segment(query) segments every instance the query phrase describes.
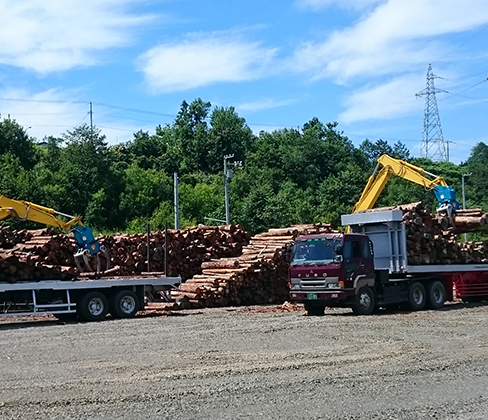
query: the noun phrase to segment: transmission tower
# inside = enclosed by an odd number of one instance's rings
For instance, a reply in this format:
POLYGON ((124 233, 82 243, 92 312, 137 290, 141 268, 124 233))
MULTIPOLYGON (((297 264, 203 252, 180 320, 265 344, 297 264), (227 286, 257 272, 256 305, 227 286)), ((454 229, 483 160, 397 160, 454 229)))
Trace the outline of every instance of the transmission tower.
POLYGON ((442 92, 449 93, 443 90, 434 88, 434 79, 440 77, 433 74, 431 64, 428 64, 426 88, 415 95, 421 97, 425 96, 425 103, 423 129, 423 137, 421 147, 421 155, 432 160, 443 161, 449 161, 449 149, 448 144, 443 137, 441 125, 436 98, 436 93, 442 92))

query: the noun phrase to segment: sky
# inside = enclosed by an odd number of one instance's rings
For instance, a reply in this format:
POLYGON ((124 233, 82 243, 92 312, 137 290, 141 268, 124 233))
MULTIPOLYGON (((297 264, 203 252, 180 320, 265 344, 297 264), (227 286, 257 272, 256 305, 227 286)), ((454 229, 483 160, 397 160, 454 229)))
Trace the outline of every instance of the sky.
POLYGON ((99 127, 110 145, 130 141, 138 130, 154 133, 156 125, 172 124, 183 102, 200 98, 216 107, 233 107, 255 132, 301 127, 315 116, 324 123, 337 122, 339 130, 357 146, 366 139, 405 143, 413 156, 420 156, 426 97, 416 95, 426 89, 428 65, 432 68, 442 132, 449 152, 449 160, 458 164, 466 161, 475 145, 480 142, 488 143, 488 0, 161 0, 0 0, 0 116, 14 119, 26 129, 29 135, 40 141, 46 136, 58 136, 84 123, 99 127))

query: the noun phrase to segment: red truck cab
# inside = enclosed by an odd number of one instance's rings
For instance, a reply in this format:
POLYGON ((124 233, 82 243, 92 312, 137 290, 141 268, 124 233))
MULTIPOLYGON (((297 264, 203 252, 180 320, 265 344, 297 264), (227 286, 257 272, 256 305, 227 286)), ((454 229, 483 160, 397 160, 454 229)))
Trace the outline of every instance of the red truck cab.
POLYGON ((364 307, 369 307, 367 300, 374 300, 371 287, 374 286, 375 276, 372 244, 367 235, 355 234, 330 233, 326 234, 306 235, 297 237, 293 248, 289 272, 290 298, 294 301, 304 303, 306 311, 311 314, 322 314, 326 306, 341 306, 352 307, 355 313, 361 313, 364 307))

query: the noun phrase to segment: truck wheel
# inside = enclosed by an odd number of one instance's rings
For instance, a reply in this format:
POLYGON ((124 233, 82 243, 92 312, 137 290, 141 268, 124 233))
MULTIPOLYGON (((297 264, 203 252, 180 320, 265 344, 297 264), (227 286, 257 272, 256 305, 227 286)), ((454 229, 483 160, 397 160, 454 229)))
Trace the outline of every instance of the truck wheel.
POLYGON ((421 310, 425 307, 426 303, 426 294, 425 289, 422 283, 418 282, 414 282, 410 287, 409 292, 409 301, 408 301, 410 309, 416 311, 421 310))
POLYGON ((129 290, 121 290, 113 295, 110 300, 110 312, 113 317, 118 318, 127 318, 134 317, 137 312, 139 308, 139 300, 136 294, 129 290))
POLYGON ((305 315, 310 316, 319 316, 324 315, 325 307, 325 305, 320 303, 314 303, 306 302, 304 303, 305 315))
POLYGON ((357 315, 369 315, 373 313, 376 307, 376 302, 375 295, 373 291, 370 287, 361 287, 355 297, 355 300, 352 306, 353 313, 357 315))
POLYGON ((108 312, 108 301, 105 295, 97 291, 93 291, 83 295, 79 302, 77 302, 77 311, 80 318, 87 321, 100 321, 104 319, 108 312))
POLYGON ((444 304, 446 297, 445 288, 441 281, 437 280, 429 283, 427 291, 427 303, 429 308, 434 309, 438 309, 444 306, 444 304))

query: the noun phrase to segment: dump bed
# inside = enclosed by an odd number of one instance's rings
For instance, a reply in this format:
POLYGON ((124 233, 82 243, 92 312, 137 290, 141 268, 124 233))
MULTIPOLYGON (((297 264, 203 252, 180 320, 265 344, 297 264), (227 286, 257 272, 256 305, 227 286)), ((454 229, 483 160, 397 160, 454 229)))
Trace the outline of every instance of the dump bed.
POLYGON ((401 273, 428 273, 482 271, 488 271, 488 264, 481 264, 409 265, 407 255, 407 235, 405 226, 403 222, 403 214, 401 210, 387 210, 385 211, 376 211, 346 215, 342 216, 341 221, 344 226, 349 226, 351 233, 358 233, 367 235, 373 243, 374 249, 374 259, 375 269, 387 269, 390 274, 401 273))

